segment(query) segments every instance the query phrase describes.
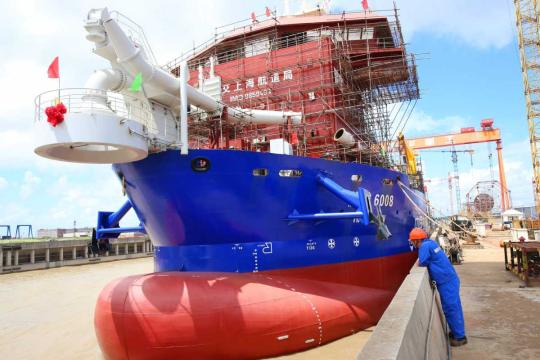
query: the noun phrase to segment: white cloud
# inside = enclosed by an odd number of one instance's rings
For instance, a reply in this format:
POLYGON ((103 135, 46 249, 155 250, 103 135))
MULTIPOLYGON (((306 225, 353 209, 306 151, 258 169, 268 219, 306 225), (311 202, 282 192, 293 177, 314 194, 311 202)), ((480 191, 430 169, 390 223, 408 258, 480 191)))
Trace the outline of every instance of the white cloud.
MULTIPOLYGON (((414 36, 420 33, 424 33, 452 39, 476 48, 484 49, 492 47, 499 48, 509 45, 515 36, 514 24, 513 5, 510 0, 475 1, 465 0, 433 0, 429 1, 423 0, 402 0, 397 2, 404 36, 406 41, 414 40, 414 36)), ((370 0, 370 6, 374 9, 393 9, 393 0, 370 0)), ((360 1, 337 1, 336 3, 359 9, 360 1)))
POLYGON ((7 180, 5 178, 1 177, 0 178, 0 190, 6 189, 9 184, 7 180))
POLYGON ((457 132, 466 124, 471 122, 459 115, 450 115, 437 119, 421 110, 414 110, 409 119, 405 127, 405 131, 408 137, 412 137, 426 135, 433 135, 443 130, 446 132, 457 132))
POLYGON ((22 183, 20 186, 20 195, 22 199, 26 199, 30 197, 34 192, 36 188, 41 182, 41 178, 33 174, 32 171, 29 170, 24 173, 24 178, 22 183))

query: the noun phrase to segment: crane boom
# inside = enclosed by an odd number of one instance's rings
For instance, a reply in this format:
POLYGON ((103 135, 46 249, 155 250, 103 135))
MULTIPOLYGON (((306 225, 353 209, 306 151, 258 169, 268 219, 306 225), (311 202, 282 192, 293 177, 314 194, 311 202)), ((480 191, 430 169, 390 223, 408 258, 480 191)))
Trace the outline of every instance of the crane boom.
POLYGON ((531 151, 534 182, 534 192, 537 215, 540 215, 540 156, 539 152, 540 148, 540 0, 514 0, 515 11, 516 15, 516 23, 518 31, 518 41, 522 71, 527 112, 527 117, 531 151))
POLYGON ((408 148, 415 150, 419 150, 432 148, 449 147, 453 148, 450 152, 457 155, 454 146, 488 142, 495 142, 497 146, 498 163, 499 167, 499 175, 501 187, 501 207, 503 211, 508 209, 510 205, 510 199, 506 183, 502 153, 502 142, 500 130, 492 127, 493 120, 488 126, 482 125, 482 130, 478 130, 455 133, 450 133, 423 137, 406 139, 404 140, 408 148))

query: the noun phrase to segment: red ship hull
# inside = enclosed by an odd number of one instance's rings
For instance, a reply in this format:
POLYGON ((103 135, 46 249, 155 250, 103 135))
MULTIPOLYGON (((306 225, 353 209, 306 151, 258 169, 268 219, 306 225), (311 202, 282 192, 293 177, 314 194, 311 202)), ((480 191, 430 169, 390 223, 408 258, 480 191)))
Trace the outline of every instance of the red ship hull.
POLYGON ((417 253, 409 253, 381 258, 305 268, 256 273, 168 272, 126 277, 111 282, 101 293, 96 304, 95 325, 98 340, 106 359, 259 359, 304 350, 324 344, 376 324, 414 261, 417 253))

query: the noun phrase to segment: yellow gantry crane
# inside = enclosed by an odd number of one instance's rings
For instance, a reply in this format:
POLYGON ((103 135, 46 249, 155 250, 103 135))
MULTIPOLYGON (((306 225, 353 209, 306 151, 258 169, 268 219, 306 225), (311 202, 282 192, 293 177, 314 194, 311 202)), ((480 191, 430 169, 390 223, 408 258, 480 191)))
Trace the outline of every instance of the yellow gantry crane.
POLYGON ((516 23, 518 30, 518 43, 519 47, 525 98, 526 100, 528 126, 530 141, 533 169, 535 196, 535 203, 538 217, 540 214, 540 109, 540 0, 514 0, 516 16, 516 23))

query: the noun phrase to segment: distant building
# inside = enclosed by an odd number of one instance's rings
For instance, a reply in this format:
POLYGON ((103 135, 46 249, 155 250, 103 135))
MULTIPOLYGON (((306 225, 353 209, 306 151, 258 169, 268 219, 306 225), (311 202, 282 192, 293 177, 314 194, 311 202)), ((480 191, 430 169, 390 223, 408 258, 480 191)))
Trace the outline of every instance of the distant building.
POLYGON ((63 237, 63 236, 66 231, 65 229, 61 229, 57 228, 58 229, 39 229, 38 232, 38 237, 41 238, 59 238, 63 237))
POLYGON ((527 219, 533 218, 537 218, 537 214, 535 206, 522 206, 520 207, 515 207, 514 209, 518 211, 523 213, 525 218, 527 219))
POLYGON ((75 234, 73 228, 69 229, 55 228, 57 229, 38 229, 38 238, 63 238, 86 237, 90 237, 92 233, 92 228, 88 227, 80 228, 75 229, 75 234))

